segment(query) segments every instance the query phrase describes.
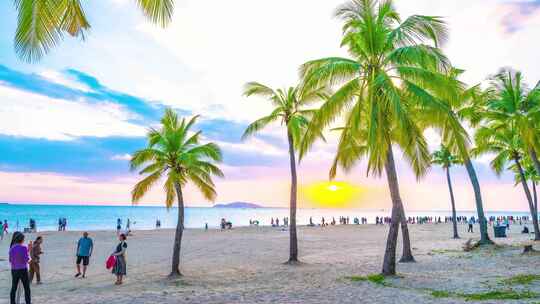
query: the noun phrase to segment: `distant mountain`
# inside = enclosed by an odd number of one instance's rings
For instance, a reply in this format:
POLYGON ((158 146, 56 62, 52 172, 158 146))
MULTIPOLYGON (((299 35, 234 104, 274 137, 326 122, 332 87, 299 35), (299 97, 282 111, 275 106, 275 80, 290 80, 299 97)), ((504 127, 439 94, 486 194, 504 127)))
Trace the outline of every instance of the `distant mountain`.
POLYGON ((219 204, 214 205, 214 208, 262 208, 264 207, 253 203, 241 202, 231 202, 233 203, 219 204))

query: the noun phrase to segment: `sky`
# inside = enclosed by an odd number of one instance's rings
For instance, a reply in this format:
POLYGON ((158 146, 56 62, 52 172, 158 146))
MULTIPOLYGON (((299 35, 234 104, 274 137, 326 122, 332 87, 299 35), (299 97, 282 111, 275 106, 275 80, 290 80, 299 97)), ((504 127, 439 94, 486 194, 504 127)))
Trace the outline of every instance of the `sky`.
MULTIPOLYGON (((273 87, 285 87, 297 84, 299 66, 308 60, 329 56, 347 56, 346 51, 339 48, 341 25, 331 14, 343 0, 276 0, 272 1, 252 0, 215 1, 209 0, 177 0, 173 22, 165 29, 147 23, 132 0, 83 1, 92 28, 85 40, 68 38, 38 63, 28 64, 19 60, 14 53, 13 38, 16 25, 16 14, 11 1, 0 1, 0 180, 0 202, 29 203, 130 204, 130 190, 140 177, 127 169, 130 154, 145 146, 145 134, 149 126, 154 126, 166 107, 172 107, 182 116, 202 115, 196 127, 203 131, 204 139, 219 144, 224 153, 223 170, 227 178, 216 180, 218 195, 217 202, 248 201, 270 206, 288 206, 289 169, 285 132, 279 125, 272 126, 258 136, 243 142, 239 138, 249 122, 268 113, 271 107, 262 99, 242 97, 242 85, 249 81, 258 81, 273 87)), ((464 0, 450 1, 428 0, 397 0, 396 5, 403 17, 413 14, 444 16, 451 30, 450 41, 444 48, 454 65, 465 70, 464 80, 470 84, 482 83, 500 68, 509 66, 523 71, 528 82, 535 83, 540 79, 540 63, 538 56, 540 29, 540 1, 464 0)), ((433 167, 426 177, 417 182, 408 166, 397 156, 398 173, 405 205, 408 210, 448 210, 449 200, 444 172, 433 167)), ((486 208, 490 210, 528 210, 523 190, 515 187, 511 176, 496 177, 489 168, 489 156, 475 161, 482 187, 486 208)), ((313 206, 303 190, 318 182, 326 181, 336 142, 331 138, 327 143, 319 143, 299 166, 300 207, 313 206)), ((365 163, 361 163, 348 175, 339 174, 338 179, 362 188, 364 195, 354 201, 354 207, 376 209, 388 208, 390 204, 384 177, 365 176, 365 163)), ((457 167, 453 171, 458 210, 474 210, 473 195, 464 169, 457 167)), ((185 191, 187 206, 211 206, 189 185, 185 191)), ((158 186, 142 200, 143 204, 163 204, 162 188, 158 186)), ((428 137, 431 148, 437 148, 440 140, 432 134, 428 137)))

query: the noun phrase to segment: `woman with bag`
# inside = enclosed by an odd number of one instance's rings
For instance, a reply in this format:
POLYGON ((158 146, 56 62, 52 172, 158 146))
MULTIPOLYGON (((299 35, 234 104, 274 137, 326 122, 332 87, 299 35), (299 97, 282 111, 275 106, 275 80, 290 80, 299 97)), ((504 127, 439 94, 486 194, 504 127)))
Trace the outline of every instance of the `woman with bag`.
POLYGON ((116 259, 115 265, 112 268, 112 273, 116 275, 117 279, 114 285, 121 285, 123 282, 123 278, 127 273, 127 267, 125 255, 127 249, 127 245, 126 241, 127 237, 123 233, 119 235, 119 239, 120 243, 116 247, 114 253, 112 254, 116 259))

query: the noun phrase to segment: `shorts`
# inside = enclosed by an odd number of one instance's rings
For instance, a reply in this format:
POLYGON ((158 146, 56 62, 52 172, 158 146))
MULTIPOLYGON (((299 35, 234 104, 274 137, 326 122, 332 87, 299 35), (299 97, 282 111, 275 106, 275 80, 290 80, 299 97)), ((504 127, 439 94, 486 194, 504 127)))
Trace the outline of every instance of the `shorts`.
POLYGON ((89 261, 90 257, 88 256, 77 256, 76 264, 79 265, 81 264, 81 260, 83 264, 83 266, 87 266, 89 265, 89 261))

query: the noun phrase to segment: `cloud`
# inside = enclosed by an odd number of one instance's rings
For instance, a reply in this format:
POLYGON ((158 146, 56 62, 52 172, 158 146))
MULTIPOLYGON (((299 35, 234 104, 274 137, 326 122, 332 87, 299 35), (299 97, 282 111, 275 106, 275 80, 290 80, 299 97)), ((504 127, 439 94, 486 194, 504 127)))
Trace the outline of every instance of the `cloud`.
POLYGON ((85 92, 89 92, 91 91, 90 87, 89 87, 84 84, 79 82, 68 75, 52 70, 43 70, 39 75, 57 84, 65 86, 72 89, 79 90, 85 92))
POLYGON ((70 101, 43 96, 0 85, 0 94, 3 104, 0 108, 0 134, 15 136, 50 139, 51 140, 72 140, 78 137, 85 136, 107 137, 112 136, 140 136, 145 134, 145 128, 130 122, 130 112, 120 105, 112 102, 104 102, 97 104, 90 103, 85 100, 70 101))
POLYGON ((127 161, 131 160, 132 156, 130 154, 126 153, 124 154, 116 154, 111 157, 111 160, 126 161, 127 161))
POLYGON ((539 17, 540 7, 540 1, 536 0, 513 0, 508 1, 504 1, 501 5, 501 15, 502 13, 501 24, 507 34, 512 34, 521 30, 526 27, 529 21, 535 17, 539 17))

